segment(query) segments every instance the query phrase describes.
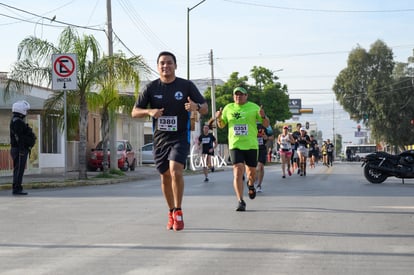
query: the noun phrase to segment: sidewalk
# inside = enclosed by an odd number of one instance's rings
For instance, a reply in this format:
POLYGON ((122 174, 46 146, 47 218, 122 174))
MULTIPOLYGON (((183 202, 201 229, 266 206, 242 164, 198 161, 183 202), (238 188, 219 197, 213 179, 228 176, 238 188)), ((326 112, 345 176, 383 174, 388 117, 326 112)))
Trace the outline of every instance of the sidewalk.
MULTIPOLYGON (((49 188, 57 187, 90 185, 111 184, 136 180, 153 179, 160 178, 155 166, 142 166, 136 167, 135 171, 130 171, 124 172, 124 175, 109 175, 112 177, 100 178, 101 172, 87 172, 87 180, 78 180, 78 171, 66 172, 66 178, 64 173, 34 174, 28 175, 24 175, 23 180, 23 185, 24 189, 49 188)), ((12 176, 2 176, 0 179, 0 190, 11 190, 12 176)))

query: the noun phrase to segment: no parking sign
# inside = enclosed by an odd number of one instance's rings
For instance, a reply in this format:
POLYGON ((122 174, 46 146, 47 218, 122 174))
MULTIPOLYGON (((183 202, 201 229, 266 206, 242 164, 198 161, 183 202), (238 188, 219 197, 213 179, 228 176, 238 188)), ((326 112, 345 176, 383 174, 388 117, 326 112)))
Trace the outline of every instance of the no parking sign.
POLYGON ((52 90, 77 90, 77 73, 76 68, 77 58, 76 54, 53 54, 52 57, 52 90))

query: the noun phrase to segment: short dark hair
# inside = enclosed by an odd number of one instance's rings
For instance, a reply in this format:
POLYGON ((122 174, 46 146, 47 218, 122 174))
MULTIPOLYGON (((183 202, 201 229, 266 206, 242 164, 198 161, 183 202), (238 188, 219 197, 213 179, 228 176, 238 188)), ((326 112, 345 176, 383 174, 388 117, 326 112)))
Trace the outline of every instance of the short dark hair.
POLYGON ((175 64, 177 63, 176 60, 176 58, 174 54, 170 52, 166 51, 161 51, 163 52, 160 52, 157 58, 157 63, 158 65, 159 58, 162 56, 171 56, 173 59, 175 64))

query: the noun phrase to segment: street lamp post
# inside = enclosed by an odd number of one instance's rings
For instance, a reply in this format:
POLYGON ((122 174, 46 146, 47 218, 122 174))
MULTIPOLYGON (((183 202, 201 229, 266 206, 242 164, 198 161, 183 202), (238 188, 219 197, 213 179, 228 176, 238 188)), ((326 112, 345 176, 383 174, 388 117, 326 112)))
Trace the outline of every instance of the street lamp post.
MULTIPOLYGON (((201 4, 207 0, 203 0, 194 6, 190 8, 187 8, 187 79, 190 80, 190 26, 189 19, 190 11, 194 9, 201 4)), ((197 117, 197 114, 192 112, 191 115, 191 128, 195 130, 196 130, 195 122, 197 117)), ((191 133, 190 144, 190 148, 194 147, 193 146, 193 133, 191 133)))
POLYGON ((190 30, 189 17, 190 11, 194 9, 198 6, 202 4, 202 3, 206 1, 207 0, 203 0, 194 6, 190 8, 187 8, 187 78, 189 81, 190 77, 190 37, 190 30))
MULTIPOLYGON (((216 108, 215 89, 214 69, 213 56, 213 51, 211 48, 210 55, 211 73, 211 110, 212 118, 216 119, 215 118, 216 108)), ((218 138, 217 131, 217 127, 214 127, 213 130, 213 135, 215 136, 217 144, 218 144, 218 138)))

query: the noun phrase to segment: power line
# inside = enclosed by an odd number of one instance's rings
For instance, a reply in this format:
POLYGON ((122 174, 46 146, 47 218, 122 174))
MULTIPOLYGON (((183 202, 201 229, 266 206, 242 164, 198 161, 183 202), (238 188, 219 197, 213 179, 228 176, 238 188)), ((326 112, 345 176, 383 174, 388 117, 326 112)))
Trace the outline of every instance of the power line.
POLYGON ((131 21, 144 36, 147 40, 149 42, 155 47, 161 50, 162 49, 168 49, 169 47, 154 33, 141 17, 135 9, 133 5, 127 0, 118 0, 118 2, 131 21))
POLYGON ((414 8, 400 9, 377 10, 344 10, 336 9, 338 10, 330 9, 318 9, 302 8, 298 8, 282 6, 278 6, 256 2, 246 1, 228 0, 224 0, 222 1, 229 2, 236 4, 253 6, 276 9, 294 11, 303 12, 307 12, 330 13, 395 13, 410 12, 414 12, 414 8))
MULTIPOLYGON (((59 26, 58 26, 54 24, 41 23, 32 21, 28 19, 20 18, 0 13, 0 16, 2 16, 23 22, 25 22, 35 24, 39 24, 43 26, 53 27, 57 28, 61 28, 67 26, 71 26, 72 27, 86 29, 96 31, 103 31, 107 36, 107 34, 105 29, 99 29, 88 26, 82 26, 57 20, 56 19, 55 17, 51 18, 36 14, 19 8, 15 7, 2 3, 0 3, 0 5, 4 6, 10 9, 25 13, 41 19, 49 20, 51 22, 58 23, 66 26, 59 26)), ((119 43, 121 43, 125 48, 129 52, 134 56, 137 56, 119 37, 116 33, 114 33, 119 43)), ((157 73, 155 70, 148 66, 147 68, 148 68, 152 75, 157 73)))
POLYGON ((292 79, 313 78, 334 78, 338 76, 336 75, 288 75, 286 76, 284 75, 279 78, 288 79, 292 79))
MULTIPOLYGON (((139 56, 137 55, 122 41, 117 34, 113 31, 113 33, 118 42, 122 44, 129 53, 134 56, 139 56)), ((148 65, 146 67, 148 68, 152 76, 157 75, 158 75, 157 71, 153 69, 153 68, 148 65)))
POLYGON ((92 17, 96 10, 96 8, 97 8, 100 1, 101 0, 96 0, 96 1, 90 16, 89 15, 88 23, 89 23, 92 17))
MULTIPOLYGON (((31 21, 27 19, 18 18, 13 16, 8 15, 0 13, 0 16, 6 17, 12 19, 13 19, 24 22, 35 24, 39 24, 41 23, 31 21)), ((50 24, 42 23, 40 24, 43 26, 45 26, 58 28, 62 28, 65 26, 59 26, 50 24)), ((7 25, 12 24, 14 23, 9 23, 5 24, 0 24, 3 25, 7 25)))
POLYGON ((295 95, 334 95, 333 91, 328 89, 311 89, 307 90, 303 89, 291 89, 293 90, 288 89, 288 93, 292 95, 294 94, 295 95))
MULTIPOLYGON (((33 16, 39 18, 43 19, 48 20, 51 22, 73 27, 78 28, 91 30, 96 31, 106 31, 103 29, 99 29, 87 26, 82 26, 57 20, 56 19, 55 17, 48 17, 36 14, 19 8, 2 3, 0 3, 0 5, 5 7, 19 11, 33 16)), ((35 24, 39 24, 43 26, 52 26, 54 25, 35 22, 28 20, 20 18, 12 17, 7 15, 1 14, 3 16, 30 23, 35 24)))
MULTIPOLYGON (((312 52, 296 53, 278 54, 274 54, 264 55, 262 54, 254 56, 243 56, 221 57, 217 57, 214 59, 219 60, 233 60, 254 59, 261 59, 282 58, 298 57, 309 56, 327 55, 344 54, 348 54, 352 51, 348 50, 341 50, 339 51, 332 51, 312 52)), ((405 44, 407 45, 402 45, 390 46, 391 49, 398 48, 410 47, 414 47, 414 44, 405 44)))

